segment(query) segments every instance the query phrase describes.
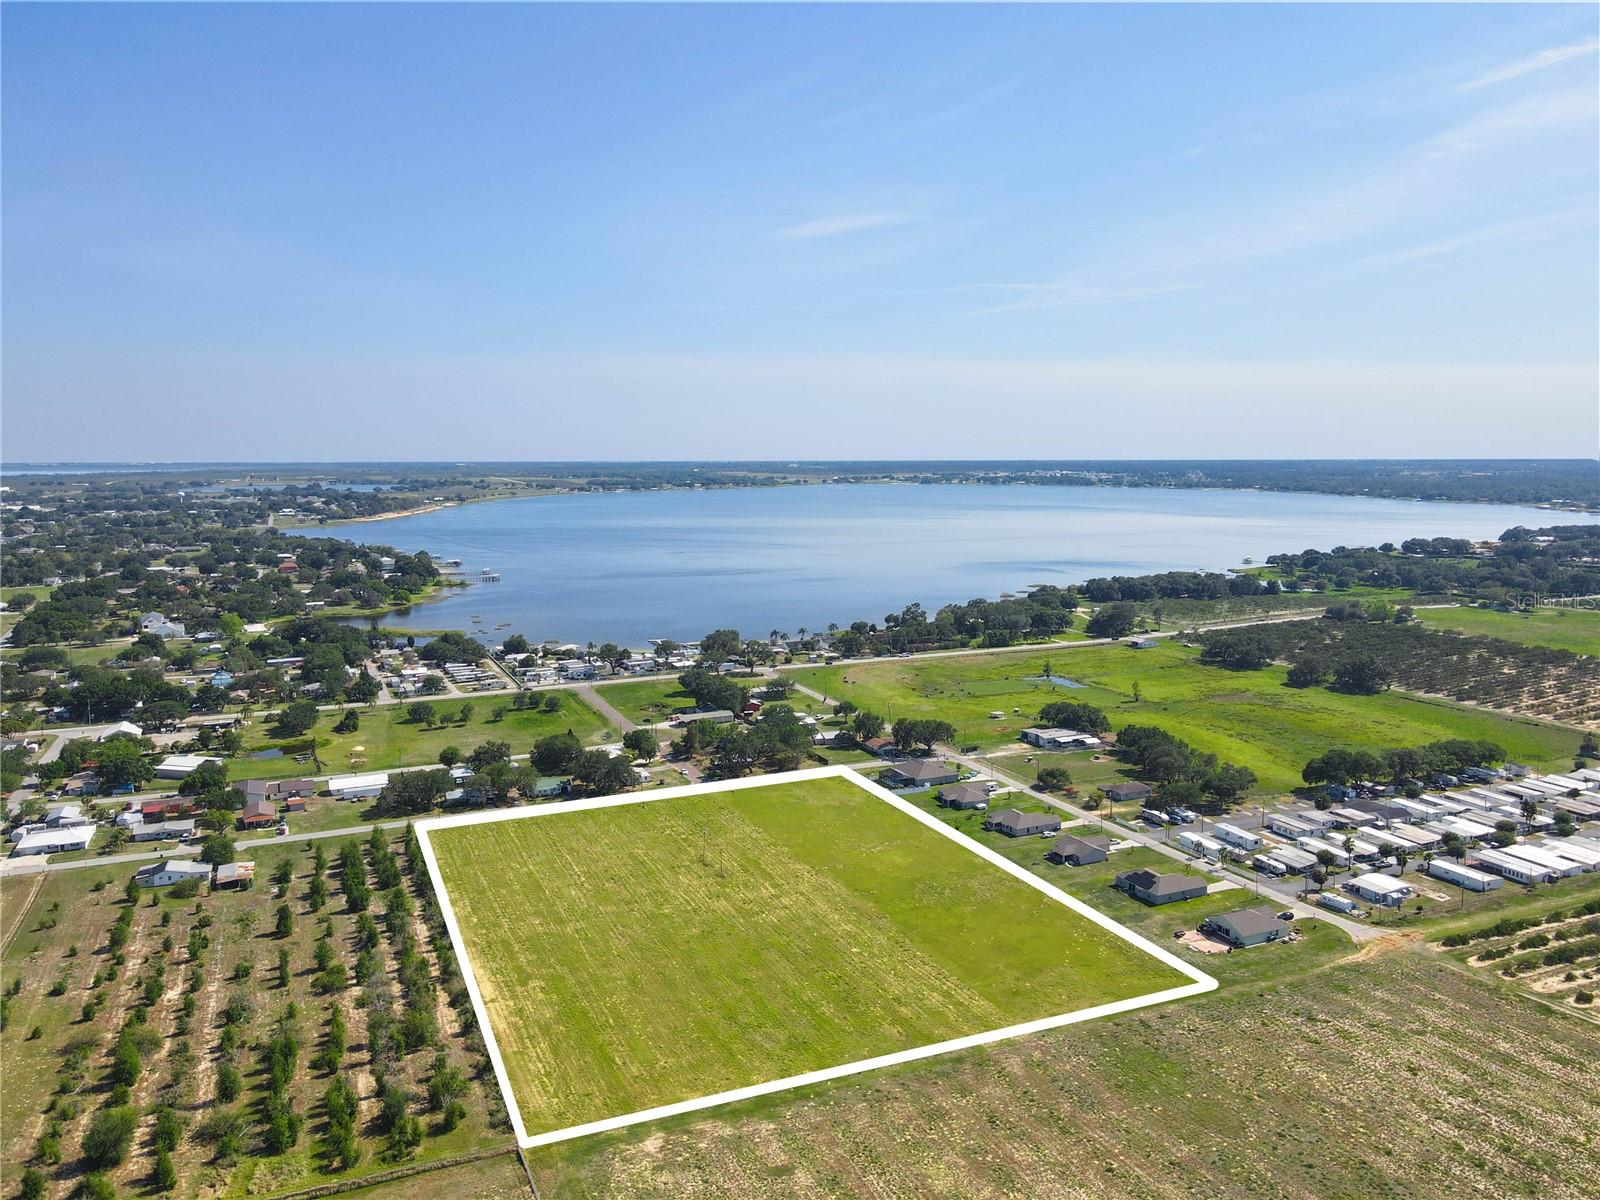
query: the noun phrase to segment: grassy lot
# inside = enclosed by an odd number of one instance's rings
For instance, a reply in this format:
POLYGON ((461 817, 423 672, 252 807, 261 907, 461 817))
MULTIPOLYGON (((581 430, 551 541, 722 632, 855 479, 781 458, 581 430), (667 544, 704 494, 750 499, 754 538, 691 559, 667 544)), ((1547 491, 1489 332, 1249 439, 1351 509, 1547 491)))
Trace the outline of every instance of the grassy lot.
POLYGON ((1594 1147, 1600 1135, 1600 1097, 1591 1080, 1600 1030, 1517 997, 1424 954, 1403 947, 1180 1003, 703 1114, 529 1152, 545 1200, 637 1200, 871 1196, 886 1200, 955 1196, 992 1200, 1191 1200, 1195 1197, 1384 1197, 1429 1200, 1538 1196, 1545 1200, 1586 1200, 1594 1195, 1594 1147))
POLYGON ((1259 776, 1261 792, 1283 792, 1300 785, 1304 762, 1333 746, 1386 747, 1412 745, 1453 737, 1496 740, 1517 760, 1551 768, 1568 763, 1581 738, 1575 730, 1392 691, 1376 696, 1343 695, 1322 688, 1292 689, 1284 685, 1284 668, 1234 672, 1199 664, 1196 650, 1165 641, 1152 649, 1135 651, 1123 646, 1081 648, 1049 655, 1039 651, 842 665, 796 672, 801 681, 836 698, 847 698, 890 719, 911 716, 945 719, 956 727, 958 743, 988 748, 1014 743, 1018 732, 1036 721, 1040 706, 1056 699, 1082 700, 1104 708, 1117 728, 1133 722, 1158 726, 1225 760, 1250 767, 1259 776), (1089 685, 1066 689, 1032 681, 1048 660, 1051 671, 1089 685))
MULTIPOLYGON (((57 646, 66 656, 70 666, 89 665, 98 665, 114 657, 127 641, 123 640, 118 642, 92 646, 86 645, 61 645, 57 646)), ((19 658, 23 651, 7 649, 2 656, 9 660, 19 658)))
POLYGON ((827 779, 435 832, 436 851, 529 1132, 552 1129, 1181 985, 1186 978, 842 779, 827 779))
MULTIPOLYGON (((658 724, 695 708, 694 699, 680 690, 675 677, 601 684, 597 689, 600 696, 637 724, 658 724)), ((797 692, 786 699, 774 703, 787 705, 800 714, 830 711, 829 707, 797 692)), ((745 687, 763 681, 740 678, 739 682, 745 687)))
POLYGON ((605 684, 596 689, 598 694, 625 716, 637 724, 654 724, 668 720, 680 713, 690 711, 696 703, 688 694, 681 691, 675 678, 662 678, 605 684))
POLYGON ((360 710, 360 728, 352 734, 334 734, 332 728, 344 715, 342 711, 322 713, 310 734, 291 739, 273 738, 271 725, 257 719, 246 734, 246 754, 269 748, 284 748, 283 757, 260 760, 242 757, 229 762, 231 779, 269 779, 352 770, 375 770, 437 763, 439 751, 452 744, 464 753, 491 739, 510 743, 513 754, 525 754, 539 738, 570 730, 587 743, 601 742, 617 736, 601 716, 570 691, 548 693, 560 697, 561 709, 557 712, 510 709, 508 699, 483 697, 433 702, 433 709, 448 721, 432 729, 407 717, 408 705, 376 706, 360 710), (294 754, 308 751, 313 738, 321 770, 312 762, 297 762, 294 754), (464 724, 457 719, 464 703, 471 703, 472 717, 464 724), (505 707, 505 717, 495 720, 495 709, 505 707))
POLYGON ((1588 655, 1600 655, 1600 610, 1544 608, 1528 612, 1505 612, 1488 609, 1461 607, 1440 609, 1422 609, 1416 614, 1424 624, 1433 628, 1453 630, 1466 634, 1489 636, 1525 645, 1555 648, 1588 655))
POLYGON ((1551 884, 1527 887, 1506 881, 1502 887, 1485 893, 1472 893, 1422 874, 1420 870, 1408 869, 1404 878, 1414 886, 1436 895, 1424 894, 1406 904, 1401 911, 1375 914, 1374 923, 1400 929, 1423 929, 1428 940, 1433 941, 1458 930, 1471 929, 1509 917, 1521 917, 1600 897, 1600 875, 1586 874, 1563 879, 1551 884), (1419 902, 1424 907, 1420 916, 1414 909, 1419 902))
MULTIPOLYGON (((0 1158, 9 1170, 34 1160, 41 1133, 58 1118, 63 1163, 52 1169, 52 1196, 67 1196, 79 1167, 82 1136, 94 1114, 107 1104, 112 1045, 139 999, 141 984, 159 971, 162 985, 148 1012, 147 1027, 153 1035, 129 1100, 144 1109, 166 1100, 176 1107, 187 1129, 173 1152, 181 1196, 269 1196, 395 1169, 374 1118, 378 1108, 369 1022, 376 1006, 404 1005, 393 935, 380 936, 372 985, 320 986, 313 953, 325 918, 332 926, 333 963, 355 969, 357 916, 347 910, 337 870, 328 876, 329 902, 316 914, 306 900, 314 864, 309 847, 297 845, 254 848, 257 887, 178 901, 167 891, 145 894, 131 910, 122 895, 131 867, 92 868, 0 881, 7 944, 1 961, 5 983, 21 979, 0 1043, 6 1066, 5 1088, 0 1089, 0 1158), (347 1022, 347 1048, 338 1071, 358 1093, 361 1160, 336 1174, 323 1169, 320 1101, 333 1076, 308 1061, 321 1046, 335 1005, 347 1022), (295 1145, 283 1154, 265 1154, 255 1113, 266 1090, 258 1045, 293 1004, 299 1010, 291 1021, 301 1047, 287 1097, 306 1123, 295 1145), (235 1108, 245 1119, 239 1155, 220 1156, 197 1135, 203 1120, 220 1109, 216 1080, 224 1060, 243 1075, 243 1090, 235 1108), (236 1050, 225 1046, 223 1011, 235 999, 245 1006, 236 1050), (107 935, 124 910, 133 918, 119 969, 107 935), (286 937, 274 933, 275 909, 286 899, 293 925, 286 937), (285 898, 278 896, 272 879, 281 862, 293 872, 285 898), (76 1072, 65 1066, 64 1050, 81 1045, 86 1059, 76 1072), (103 996, 103 1008, 90 1020, 81 1016, 84 1003, 103 996), (195 960, 188 942, 198 930, 209 940, 195 960), (287 986, 277 974, 280 949, 290 955, 287 986)), ((509 1142, 497 1091, 490 1077, 477 1078, 482 1046, 441 994, 436 999, 439 1044, 400 1055, 388 1064, 391 1079, 405 1088, 426 1133, 411 1162, 453 1157, 509 1142), (421 1100, 436 1052, 467 1075, 466 1117, 454 1130, 443 1130, 421 1100)), ((145 1122, 126 1162, 110 1173, 120 1195, 145 1194, 154 1154, 145 1122)), ((440 978, 437 958, 419 933, 431 977, 440 978)), ((383 900, 374 897, 373 914, 382 920, 383 900)))

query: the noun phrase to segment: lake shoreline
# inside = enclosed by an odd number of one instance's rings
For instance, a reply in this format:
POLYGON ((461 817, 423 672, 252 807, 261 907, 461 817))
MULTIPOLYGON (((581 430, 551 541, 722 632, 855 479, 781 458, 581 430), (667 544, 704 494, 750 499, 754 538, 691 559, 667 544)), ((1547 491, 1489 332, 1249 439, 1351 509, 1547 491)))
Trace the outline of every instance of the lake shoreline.
MULTIPOLYGON (((800 487, 645 489, 538 496, 546 505, 463 503, 406 518, 398 526, 370 520, 344 537, 462 560, 472 581, 482 568, 500 576, 472 587, 470 598, 448 592, 429 605, 423 624, 482 633, 503 624, 531 639, 644 645, 651 638, 694 640, 717 626, 757 631, 881 619, 915 599, 927 608, 1022 592, 1038 584, 1066 586, 1099 576, 1137 576, 1173 571, 1228 572, 1250 560, 1308 547, 1361 546, 1415 537, 1496 538, 1508 527, 1546 525, 1551 519, 1531 506, 1491 506, 1243 489, 922 484, 883 487, 852 483, 800 487)), ((379 618, 384 627, 414 624, 403 614, 379 618)))

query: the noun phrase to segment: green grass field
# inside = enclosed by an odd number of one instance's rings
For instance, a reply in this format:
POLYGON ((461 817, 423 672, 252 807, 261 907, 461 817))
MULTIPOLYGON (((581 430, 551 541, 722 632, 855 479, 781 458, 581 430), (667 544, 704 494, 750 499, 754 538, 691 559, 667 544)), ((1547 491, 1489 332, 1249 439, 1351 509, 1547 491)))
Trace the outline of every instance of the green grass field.
POLYGON ((1545 608, 1527 612, 1509 612, 1467 607, 1417 610, 1419 619, 1430 628, 1454 630, 1469 635, 1484 635, 1526 645, 1566 650, 1579 654, 1600 655, 1600 610, 1545 608))
POLYGON ((246 753, 277 747, 285 750, 283 757, 264 759, 239 758, 228 762, 231 779, 270 779, 351 770, 376 770, 436 763, 441 749, 452 744, 465 754, 486 741, 506 741, 514 754, 526 754, 537 739, 570 730, 585 742, 599 742, 616 735, 607 722, 572 691, 559 691, 561 709, 553 714, 533 709, 511 710, 508 698, 472 697, 472 717, 464 724, 457 719, 465 700, 435 701, 434 709, 449 721, 430 730, 406 716, 409 705, 375 706, 358 710, 361 725, 354 733, 334 734, 332 728, 344 715, 341 710, 321 713, 312 732, 290 740, 273 738, 270 721, 256 720, 246 738, 246 753), (312 762, 299 763, 292 751, 300 751, 314 738, 323 769, 319 773, 312 762), (494 709, 505 706, 504 719, 494 720, 494 709))
POLYGON ((892 718, 917 716, 944 719, 955 725, 959 744, 991 748, 1015 742, 1018 731, 1035 723, 1041 706, 1055 699, 1082 700, 1104 708, 1116 729, 1131 723, 1156 725, 1223 759, 1252 768, 1260 778, 1259 793, 1282 792, 1301 785, 1300 771, 1306 761, 1333 746, 1372 747, 1414 746, 1445 738, 1488 739, 1502 744, 1513 758, 1537 767, 1568 765, 1581 737, 1575 730, 1392 691, 1374 696, 1343 695, 1322 688, 1292 689, 1284 685, 1285 668, 1235 672, 1199 664, 1197 651, 1169 641, 1138 652, 1123 646, 1091 647, 1045 654, 1039 651, 838 665, 795 672, 800 683, 892 718), (1047 660, 1053 673, 1089 685, 1069 689, 1033 682, 1047 660))
POLYGON ((696 705, 693 698, 681 691, 675 678, 663 678, 605 684, 597 688, 597 693, 626 717, 638 724, 654 724, 670 719, 679 713, 688 711, 696 705))
POLYGON ((432 842, 527 1129, 537 1133, 1187 984, 1187 978, 844 779, 823 779, 550 816, 434 830, 432 842))

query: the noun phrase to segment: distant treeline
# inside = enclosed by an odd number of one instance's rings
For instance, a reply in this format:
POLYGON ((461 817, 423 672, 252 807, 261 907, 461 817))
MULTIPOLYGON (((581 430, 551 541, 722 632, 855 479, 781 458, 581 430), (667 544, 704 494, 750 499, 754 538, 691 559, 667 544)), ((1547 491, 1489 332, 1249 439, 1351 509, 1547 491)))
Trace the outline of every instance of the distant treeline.
POLYGON ((392 489, 351 502, 354 507, 392 506, 442 492, 459 499, 510 483, 523 488, 570 490, 635 490, 651 488, 767 486, 837 482, 885 482, 1252 489, 1436 500, 1561 504, 1600 509, 1600 461, 1591 458, 1534 460, 1198 460, 788 461, 580 463, 535 462, 194 465, 130 476, 16 476, 11 482, 25 488, 81 488, 87 480, 111 479, 156 489, 208 485, 245 478, 322 488, 328 477, 392 489))
POLYGON ((1136 613, 1120 608, 1123 603, 1161 599, 1206 601, 1288 593, 1345 591, 1360 585, 1500 602, 1528 596, 1578 596, 1600 594, 1600 526, 1568 526, 1531 530, 1520 527, 1505 532, 1500 549, 1490 556, 1473 556, 1471 544, 1454 539, 1413 540, 1372 549, 1333 548, 1271 556, 1263 574, 1180 572, 1096 578, 1071 587, 1039 586, 1020 596, 994 601, 980 599, 941 607, 932 617, 917 603, 876 622, 860 620, 843 629, 831 626, 833 648, 849 657, 977 646, 994 647, 1050 637, 1073 626, 1073 614, 1085 601, 1102 605, 1101 614, 1128 617, 1106 629, 1089 629, 1092 634, 1118 637, 1132 629, 1136 613))

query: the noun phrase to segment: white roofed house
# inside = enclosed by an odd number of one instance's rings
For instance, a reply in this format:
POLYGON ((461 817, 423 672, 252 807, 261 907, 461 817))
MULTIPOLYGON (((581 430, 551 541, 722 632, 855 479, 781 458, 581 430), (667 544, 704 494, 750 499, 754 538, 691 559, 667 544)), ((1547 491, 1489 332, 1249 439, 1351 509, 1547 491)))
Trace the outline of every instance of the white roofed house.
POLYGON ((139 622, 140 633, 152 634, 164 638, 180 638, 185 636, 186 629, 183 623, 170 620, 161 612, 148 612, 142 616, 139 622))
POLYGON ((151 864, 138 870, 134 876, 141 886, 150 887, 170 886, 187 880, 208 881, 211 877, 211 867, 207 864, 185 859, 174 859, 151 864))
POLYGON ((155 773, 159 778, 184 779, 206 763, 221 763, 221 758, 189 754, 168 755, 155 768, 155 773))
POLYGON ((1502 887, 1503 881, 1499 877, 1455 862, 1446 858, 1437 857, 1430 860, 1426 868, 1426 873, 1431 876, 1457 885, 1469 891, 1482 892, 1502 887))
POLYGON ((15 842, 12 851, 13 857, 80 851, 88 848, 96 831, 96 827, 90 823, 71 827, 51 829, 37 829, 24 835, 15 842))
POLYGON ((1352 878, 1343 884, 1344 889, 1370 903, 1388 907, 1399 907, 1404 900, 1415 893, 1412 887, 1396 878, 1382 873, 1369 873, 1352 878))
POLYGON ((387 784, 389 776, 386 772, 336 776, 328 780, 328 790, 336 799, 347 800, 375 797, 379 795, 387 784))
POLYGON ((1020 732, 1020 738, 1033 746, 1051 750, 1065 750, 1093 748, 1102 745, 1101 739, 1092 734, 1063 728, 1028 728, 1020 732))

